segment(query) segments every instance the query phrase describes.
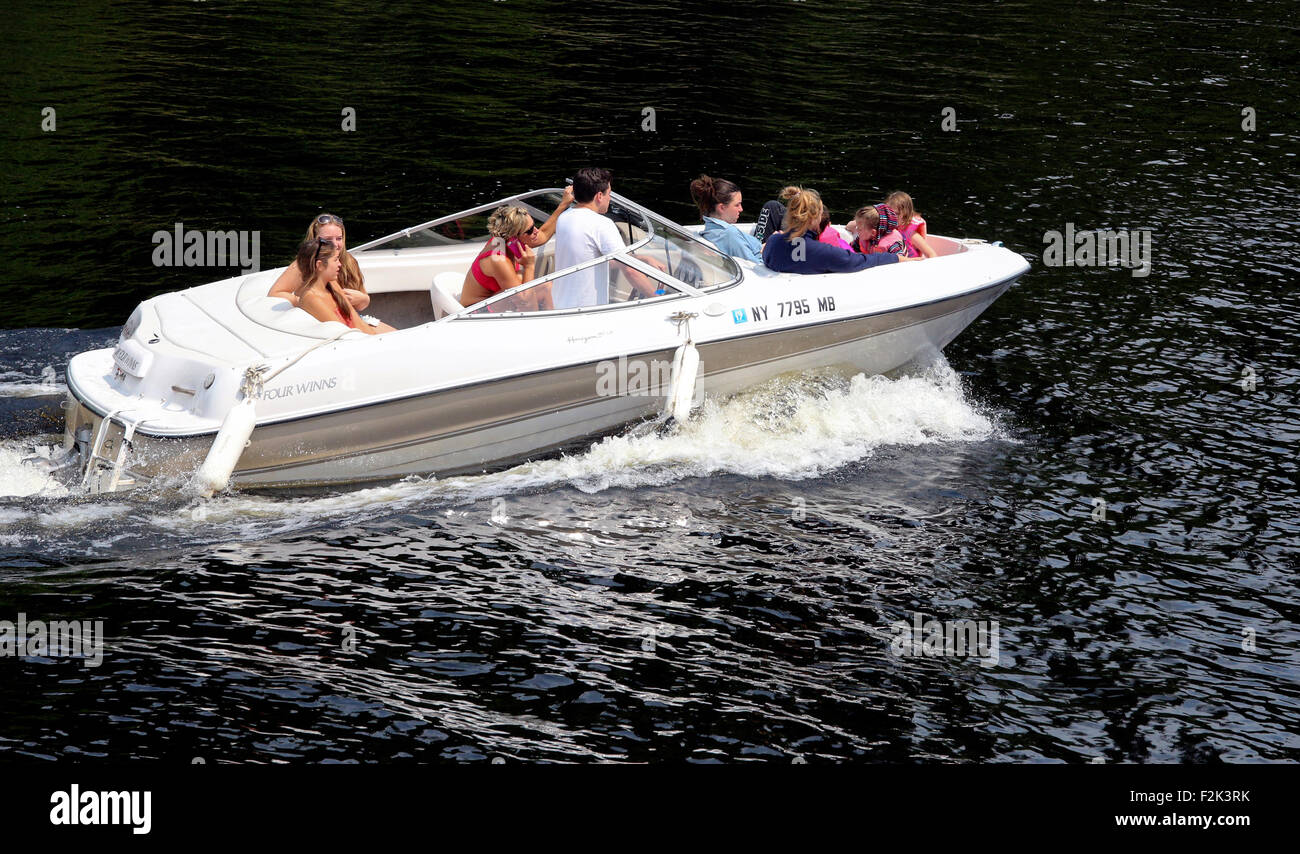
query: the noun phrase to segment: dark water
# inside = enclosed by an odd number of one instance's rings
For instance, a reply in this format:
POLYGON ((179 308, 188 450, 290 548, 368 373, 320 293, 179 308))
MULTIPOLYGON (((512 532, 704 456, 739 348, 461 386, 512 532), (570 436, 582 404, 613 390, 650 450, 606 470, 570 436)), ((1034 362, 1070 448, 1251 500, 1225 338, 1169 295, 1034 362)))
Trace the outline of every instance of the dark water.
POLYGON ((0 758, 204 760, 209 762, 510 760, 1015 762, 1299 760, 1300 304, 1297 287, 1297 33, 1282 4, 1012 3, 941 12, 921 3, 893 4, 886 27, 875 4, 767 3, 390 3, 381 14, 254 3, 32 5, 6 14, 0 74, 0 281, 12 295, 0 335, 0 494, 0 618, 103 620, 106 639, 102 666, 61 658, 0 658, 0 758), (694 221, 685 185, 701 169, 738 180, 751 209, 789 181, 820 188, 838 219, 897 186, 910 191, 935 232, 998 239, 1035 260, 1032 271, 947 350, 947 363, 884 380, 810 375, 715 404, 679 437, 609 440, 590 450, 496 475, 325 493, 226 496, 200 508, 169 494, 79 500, 34 477, 18 461, 58 430, 56 400, 68 355, 106 343, 139 299, 225 274, 151 265, 152 233, 182 220, 190 228, 260 230, 264 266, 284 263, 312 213, 339 212, 354 242, 519 190, 553 185, 588 161, 612 166, 617 190, 681 221, 694 221), (1073 227, 1151 230, 1153 271, 1043 266, 1044 232, 1073 227), (891 622, 929 619, 998 621, 998 662, 892 655, 891 622), (57 130, 41 132, 44 106, 56 108, 57 130), (339 129, 347 106, 356 108, 356 132, 339 129))

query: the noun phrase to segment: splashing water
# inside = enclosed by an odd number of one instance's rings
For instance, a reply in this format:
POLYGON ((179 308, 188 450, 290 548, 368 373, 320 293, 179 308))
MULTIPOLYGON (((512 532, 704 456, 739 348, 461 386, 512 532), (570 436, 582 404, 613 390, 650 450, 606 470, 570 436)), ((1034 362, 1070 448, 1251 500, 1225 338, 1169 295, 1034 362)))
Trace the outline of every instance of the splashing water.
MULTIPOLYGON (((25 461, 34 457, 47 459, 59 446, 54 437, 41 437, 35 441, 31 439, 0 442, 0 498, 13 497, 63 497, 69 494, 68 487, 49 473, 48 469, 38 465, 32 465, 25 461)), ((1 525, 4 517, 0 517, 1 525)))
POLYGON ((31 454, 31 441, 0 443, 0 496, 40 498, 45 506, 0 506, 0 536, 13 545, 16 529, 32 536, 67 541, 82 535, 99 543, 122 541, 121 526, 143 526, 140 536, 163 532, 186 539, 275 536, 350 519, 387 515, 435 506, 452 507, 505 495, 568 486, 593 494, 607 489, 659 486, 688 478, 725 474, 795 480, 818 477, 847 464, 867 460, 881 447, 1005 439, 992 420, 965 399, 958 374, 942 359, 920 371, 891 378, 821 371, 782 377, 722 401, 706 400, 687 423, 655 434, 633 429, 601 440, 583 452, 522 464, 500 473, 447 478, 419 477, 337 493, 291 497, 233 492, 198 504, 154 490, 116 495, 111 502, 82 498, 70 503, 68 488, 44 472, 20 461, 31 454))

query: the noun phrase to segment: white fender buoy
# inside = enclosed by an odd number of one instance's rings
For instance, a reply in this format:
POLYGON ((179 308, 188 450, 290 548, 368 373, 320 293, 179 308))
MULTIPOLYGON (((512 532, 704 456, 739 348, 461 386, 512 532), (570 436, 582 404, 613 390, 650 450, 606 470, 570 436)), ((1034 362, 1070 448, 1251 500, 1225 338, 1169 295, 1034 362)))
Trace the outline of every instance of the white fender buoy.
POLYGON ((689 418, 700 362, 699 352, 693 342, 687 341, 676 350, 672 365, 672 377, 670 389, 665 403, 664 414, 672 416, 679 424, 689 418))
POLYGON ((253 397, 245 396, 230 409, 224 420, 203 463, 195 475, 193 483, 205 498, 227 488, 230 477, 242 454, 256 425, 256 415, 253 397))

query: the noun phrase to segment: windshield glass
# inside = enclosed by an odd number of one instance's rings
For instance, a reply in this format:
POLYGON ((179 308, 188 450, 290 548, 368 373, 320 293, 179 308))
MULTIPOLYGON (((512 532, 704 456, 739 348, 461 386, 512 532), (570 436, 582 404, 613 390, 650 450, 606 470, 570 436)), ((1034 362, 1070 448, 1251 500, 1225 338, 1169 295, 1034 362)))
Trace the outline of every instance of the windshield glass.
MULTIPOLYGON (((593 277, 595 290, 601 294, 597 301, 581 306, 556 305, 555 287, 564 285, 566 275, 530 282, 499 297, 482 301, 471 308, 469 315, 476 317, 503 316, 531 312, 545 312, 563 310, 580 311, 638 301, 677 297, 683 292, 669 283, 652 277, 616 259, 607 259, 586 270, 593 277)), ((582 274, 570 272, 569 276, 582 274)))
MULTIPOLYGON (((653 233, 649 242, 636 253, 637 258, 662 270, 673 278, 699 290, 707 290, 731 284, 739 280, 741 271, 735 260, 709 245, 670 221, 615 194, 614 199, 623 203, 624 208, 633 209, 650 222, 653 233)), ((611 202, 611 213, 614 206, 611 202)))
POLYGON ((503 205, 512 204, 525 208, 538 224, 546 221, 558 206, 562 198, 562 190, 541 190, 495 201, 478 207, 439 218, 374 240, 357 247, 351 251, 356 252, 380 248, 394 250, 468 244, 481 244, 487 239, 487 220, 492 211, 503 205))

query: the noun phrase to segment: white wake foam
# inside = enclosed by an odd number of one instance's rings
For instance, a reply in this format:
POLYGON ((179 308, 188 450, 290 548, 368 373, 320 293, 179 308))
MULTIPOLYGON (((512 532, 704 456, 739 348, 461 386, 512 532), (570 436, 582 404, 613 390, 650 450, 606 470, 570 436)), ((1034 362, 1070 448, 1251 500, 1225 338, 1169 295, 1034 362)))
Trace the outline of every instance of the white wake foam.
POLYGON ((0 397, 24 398, 29 397, 64 396, 67 392, 67 386, 55 383, 22 383, 0 382, 0 397))
POLYGON ((709 402, 674 433, 641 437, 625 434, 605 439, 583 454, 537 464, 537 471, 589 491, 656 484, 723 472, 749 477, 812 478, 851 462, 867 459, 879 447, 982 440, 994 436, 994 424, 966 401, 957 374, 943 361, 918 374, 898 378, 854 376, 850 379, 827 374, 784 377, 720 403, 709 402))
MULTIPOLYGON (((89 513, 115 512, 133 515, 147 525, 183 535, 214 525, 266 536, 320 525, 324 519, 393 512, 432 503, 450 506, 551 487, 570 486, 589 492, 661 485, 688 478, 726 473, 755 478, 803 479, 817 477, 849 463, 866 460, 881 447, 979 441, 999 436, 995 425, 966 399, 957 373, 942 359, 923 371, 894 378, 837 375, 829 372, 786 376, 723 401, 707 401, 686 423, 667 433, 643 435, 635 429, 601 440, 583 452, 521 465, 493 474, 449 478, 413 477, 391 484, 314 497, 229 494, 196 505, 155 507, 137 500, 99 504, 100 511, 68 507, 68 524, 56 521, 61 512, 46 506, 25 517, 47 530, 86 524, 89 513)), ((0 495, 66 496, 66 490, 49 477, 22 465, 18 443, 0 443, 0 495)))
POLYGON ((29 440, 0 441, 0 497, 60 497, 68 495, 68 489, 41 467, 28 464, 24 460, 34 456, 47 456, 58 447, 48 442, 29 440))
POLYGON ((205 504, 197 523, 290 514, 310 520, 380 504, 393 508, 433 500, 452 505, 554 486, 572 486, 587 492, 662 485, 687 478, 727 473, 748 477, 813 478, 851 462, 867 459, 880 447, 986 440, 998 435, 993 422, 965 400, 958 375, 942 360, 920 373, 896 378, 834 375, 827 373, 786 376, 721 402, 707 400, 687 423, 668 433, 641 435, 634 429, 599 441, 584 452, 523 464, 499 473, 441 479, 412 477, 394 484, 351 491, 344 494, 280 501, 272 497, 227 495, 205 504))
POLYGON ((10 370, 0 371, 0 397, 12 397, 17 398, 47 396, 64 396, 67 391, 66 385, 57 382, 57 374, 52 366, 47 366, 39 376, 33 376, 22 371, 10 370))

